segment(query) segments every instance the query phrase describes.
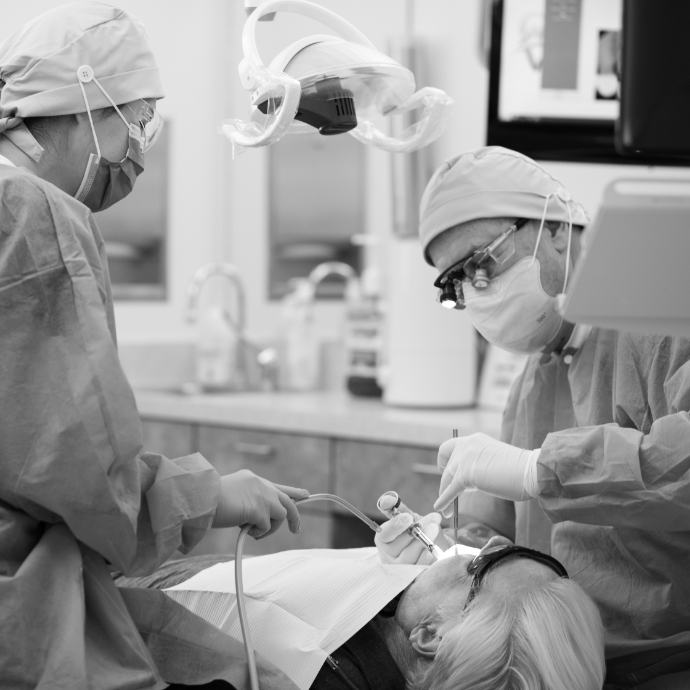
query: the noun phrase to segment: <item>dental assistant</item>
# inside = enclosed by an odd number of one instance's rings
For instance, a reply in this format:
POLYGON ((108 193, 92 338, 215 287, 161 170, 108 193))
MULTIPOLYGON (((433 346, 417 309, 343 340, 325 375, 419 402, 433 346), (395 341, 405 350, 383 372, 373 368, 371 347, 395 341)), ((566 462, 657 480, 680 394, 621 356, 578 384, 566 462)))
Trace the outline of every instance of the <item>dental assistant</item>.
MULTIPOLYGON (((511 392, 503 417, 502 442, 480 433, 447 440, 439 449, 438 462, 443 472, 435 510, 447 511, 456 495, 464 521, 513 538, 519 544, 552 553, 599 605, 606 629, 607 687, 690 688, 690 375, 690 340, 672 337, 638 335, 568 323, 559 315, 558 300, 581 253, 586 214, 554 176, 529 158, 501 147, 488 147, 460 155, 444 163, 432 176, 421 201, 420 235, 424 258, 438 270, 436 285, 446 303, 466 309, 475 327, 489 342, 504 349, 530 355, 511 392)), ((392 535, 378 544, 394 560, 410 559, 409 537, 392 535)), ((625 261, 626 247, 620 246, 620 261, 625 261)))
POLYGON ((121 10, 94 1, 60 6, 34 19, 0 46, 0 685, 4 688, 162 688, 167 686, 111 577, 114 570, 130 575, 147 574, 178 551, 187 553, 210 528, 249 524, 254 537, 271 532, 286 519, 294 532, 300 519, 292 499, 307 496, 305 490, 275 485, 245 470, 221 477, 201 455, 194 454, 174 460, 144 450, 135 399, 118 360, 112 300, 104 244, 92 213, 116 203, 131 191, 160 128, 155 101, 163 96, 158 70, 142 24, 121 10))

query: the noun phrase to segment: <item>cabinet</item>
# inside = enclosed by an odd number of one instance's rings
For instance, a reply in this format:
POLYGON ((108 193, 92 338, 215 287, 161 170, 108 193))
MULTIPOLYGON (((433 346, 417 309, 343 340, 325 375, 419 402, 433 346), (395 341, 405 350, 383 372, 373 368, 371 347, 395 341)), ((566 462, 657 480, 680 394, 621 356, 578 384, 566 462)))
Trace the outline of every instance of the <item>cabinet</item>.
POLYGON ((163 454, 170 458, 187 455, 197 450, 196 433, 196 427, 189 423, 151 419, 142 420, 143 444, 144 450, 163 454))
MULTIPOLYGON (((412 446, 366 442, 340 439, 334 441, 334 493, 351 502, 371 517, 380 522, 386 518, 378 511, 377 500, 382 493, 389 490, 395 490, 410 508, 423 514, 429 511, 438 494, 439 474, 436 465, 437 449, 412 446)), ((371 530, 358 519, 336 505, 333 520, 334 524, 332 544, 336 547, 368 546, 372 544, 371 530)))
MULTIPOLYGON (((410 508, 421 513, 429 511, 438 494, 439 473, 436 467, 437 448, 361 441, 313 435, 180 422, 144 419, 145 448, 174 457, 198 451, 223 475, 245 468, 273 482, 303 487, 314 493, 333 493, 347 500, 377 521, 384 520, 376 506, 377 499, 386 490, 396 490, 410 508)), ((300 506, 301 532, 294 536, 284 524, 273 534, 261 540, 245 539, 245 553, 254 555, 296 548, 313 548, 371 546, 373 542, 371 529, 345 509, 331 502, 320 501, 300 506)), ((234 553, 239 529, 211 529, 193 553, 234 553)))
POLYGON ((353 503, 370 516, 381 519, 376 504, 379 497, 384 491, 395 490, 410 508, 421 513, 428 512, 437 496, 440 474, 436 466, 437 449, 400 445, 343 440, 336 440, 335 444, 334 463, 334 487, 335 493, 353 503))
MULTIPOLYGON (((312 493, 330 492, 331 443, 327 438, 305 435, 201 425, 198 429, 198 449, 223 475, 245 468, 273 482, 306 488, 312 493)), ((293 535, 284 523, 274 534, 260 540, 248 538, 245 542, 245 552, 254 555, 290 549, 327 547, 330 543, 331 515, 330 503, 315 502, 300 507, 301 532, 293 535)), ((238 529, 214 529, 209 532, 202 542, 195 549, 194 553, 234 553, 238 529)))

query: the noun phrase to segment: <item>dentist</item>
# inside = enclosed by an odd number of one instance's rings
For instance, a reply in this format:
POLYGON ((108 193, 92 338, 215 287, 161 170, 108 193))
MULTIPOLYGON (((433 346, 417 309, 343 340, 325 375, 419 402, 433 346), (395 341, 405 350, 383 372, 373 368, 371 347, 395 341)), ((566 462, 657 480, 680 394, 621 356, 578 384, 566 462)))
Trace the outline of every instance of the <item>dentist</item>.
MULTIPOLYGON (((435 510, 446 512, 456 496, 466 525, 485 535, 499 533, 524 546, 547 551, 560 560, 599 606, 606 630, 607 688, 685 688, 690 686, 690 363, 690 340, 672 337, 636 335, 565 322, 557 305, 581 252, 586 215, 556 178, 534 161, 514 151, 489 146, 457 156, 440 166, 429 181, 421 202, 420 236, 425 260, 439 270, 435 284, 444 303, 467 311, 475 327, 489 342, 501 348, 530 355, 511 392, 503 418, 501 442, 481 433, 447 440, 439 449, 438 464, 443 471, 435 510)), ((376 538, 383 559, 404 562, 417 555, 401 525, 390 525, 376 538)), ((620 247, 620 261, 625 261, 625 246, 620 247)))

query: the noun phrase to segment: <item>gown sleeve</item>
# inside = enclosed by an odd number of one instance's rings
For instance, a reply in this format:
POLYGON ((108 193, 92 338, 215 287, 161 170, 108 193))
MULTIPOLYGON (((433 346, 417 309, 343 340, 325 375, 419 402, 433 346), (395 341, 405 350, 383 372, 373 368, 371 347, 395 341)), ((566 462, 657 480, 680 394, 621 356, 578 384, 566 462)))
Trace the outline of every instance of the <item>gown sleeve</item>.
POLYGON ((690 523, 690 358, 690 341, 676 338, 649 339, 650 352, 646 356, 628 357, 620 356, 613 394, 617 422, 569 429, 549 434, 543 443, 538 463, 539 503, 553 521, 573 520, 582 523, 667 531, 685 531, 690 523))
POLYGON ((88 209, 51 186, 20 170, 0 178, 0 437, 0 500, 45 523, 65 523, 76 538, 102 555, 111 565, 128 574, 149 572, 178 549, 186 552, 202 537, 212 520, 218 503, 219 475, 201 455, 195 454, 174 460, 142 450, 141 426, 135 400, 118 358, 107 264, 100 235, 88 209))

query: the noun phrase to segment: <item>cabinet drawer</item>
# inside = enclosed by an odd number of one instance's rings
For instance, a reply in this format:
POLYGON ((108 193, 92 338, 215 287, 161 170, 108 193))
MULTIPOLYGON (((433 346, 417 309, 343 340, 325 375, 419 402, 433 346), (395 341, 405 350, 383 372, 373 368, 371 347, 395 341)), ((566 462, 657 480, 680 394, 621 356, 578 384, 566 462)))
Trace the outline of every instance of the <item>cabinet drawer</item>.
POLYGON ((183 456, 197 451, 195 440, 195 429, 192 424, 181 422, 172 422, 149 419, 143 419, 142 423, 143 443, 144 450, 156 453, 160 453, 172 458, 183 456))
MULTIPOLYGON (((297 534, 290 533, 286 522, 274 533, 260 540, 256 540, 249 536, 245 538, 243 554, 252 555, 261 555, 294 549, 331 548, 331 516, 327 513, 306 512, 301 509, 301 531, 297 534)), ((239 528, 228 528, 226 529, 210 529, 200 543, 190 552, 195 555, 216 553, 234 555, 239 528)))
POLYGON ((410 508, 422 514, 430 511, 438 493, 440 474, 436 467, 437 449, 344 440, 337 440, 335 444, 334 461, 335 493, 351 502, 367 514, 378 519, 383 519, 376 506, 379 497, 384 491, 395 490, 410 508))
POLYGON ((207 426, 200 426, 199 430, 198 445, 200 451, 209 462, 214 465, 222 475, 245 468, 271 481, 304 488, 313 493, 329 491, 330 441, 325 438, 254 430, 207 426))

